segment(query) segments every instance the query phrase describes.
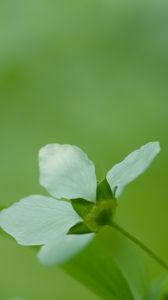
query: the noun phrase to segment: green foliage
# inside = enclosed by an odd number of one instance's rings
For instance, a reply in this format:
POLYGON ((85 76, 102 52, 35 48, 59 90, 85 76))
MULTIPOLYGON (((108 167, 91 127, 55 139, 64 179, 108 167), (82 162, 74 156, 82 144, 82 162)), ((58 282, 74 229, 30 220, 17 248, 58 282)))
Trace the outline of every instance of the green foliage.
POLYGON ((105 227, 89 246, 79 254, 68 262, 62 266, 63 269, 95 293, 102 299, 107 300, 138 300, 136 299, 147 300, 147 281, 145 267, 141 257, 130 244, 129 242, 125 241, 114 231, 105 227))
POLYGON ((168 294, 166 290, 166 286, 168 282, 168 279, 167 274, 163 274, 151 282, 149 289, 149 296, 148 300, 167 300, 167 296, 168 294))
POLYGON ((66 271, 77 279, 103 299, 108 300, 133 300, 134 298, 128 283, 125 277, 117 265, 114 261, 112 255, 103 252, 102 247, 98 246, 98 245, 94 243, 88 247, 85 251, 68 263, 63 267, 66 271))

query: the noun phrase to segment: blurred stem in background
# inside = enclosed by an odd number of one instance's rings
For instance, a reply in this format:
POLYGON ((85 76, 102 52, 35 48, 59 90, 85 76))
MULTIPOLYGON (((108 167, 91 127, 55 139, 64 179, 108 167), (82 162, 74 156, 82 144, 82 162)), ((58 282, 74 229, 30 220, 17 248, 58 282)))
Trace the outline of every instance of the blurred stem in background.
POLYGON ((157 255, 149 248, 137 238, 131 234, 127 232, 127 231, 117 224, 113 222, 112 222, 111 226, 114 228, 129 239, 130 240, 144 251, 152 258, 158 263, 166 270, 168 271, 168 264, 157 255))

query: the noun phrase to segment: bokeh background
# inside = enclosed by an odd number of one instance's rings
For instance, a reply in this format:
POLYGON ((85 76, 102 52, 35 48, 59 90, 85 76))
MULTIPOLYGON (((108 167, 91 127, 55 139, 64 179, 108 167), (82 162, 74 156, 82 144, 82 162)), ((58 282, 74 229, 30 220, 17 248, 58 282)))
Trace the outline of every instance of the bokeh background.
MULTIPOLYGON (((46 193, 38 184, 38 149, 48 143, 68 143, 77 145, 86 151, 89 156, 96 164, 98 177, 102 178, 107 170, 130 152, 148 141, 160 140, 162 151, 149 170, 126 189, 119 203, 117 221, 153 249, 163 258, 168 261, 168 191, 167 187, 168 169, 167 143, 168 133, 168 18, 168 2, 164 0, 145 1, 117 0, 82 0, 45 1, 1 0, 0 5, 0 183, 0 204, 6 206, 29 194, 46 193)), ((11 239, 0 237, 0 299, 17 296, 30 300, 99 299, 92 293, 57 267, 44 268, 37 263, 34 252, 27 248, 20 247, 11 239)), ((162 271, 155 263, 146 258, 151 278, 158 276, 162 271)))

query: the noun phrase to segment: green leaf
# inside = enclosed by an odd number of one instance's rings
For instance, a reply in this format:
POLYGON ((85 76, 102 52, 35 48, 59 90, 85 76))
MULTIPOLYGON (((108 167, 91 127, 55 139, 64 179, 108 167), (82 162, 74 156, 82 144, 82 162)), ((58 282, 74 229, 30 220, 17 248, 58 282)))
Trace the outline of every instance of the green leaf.
POLYGON ((148 295, 149 283, 148 271, 146 267, 146 264, 143 258, 143 254, 141 250, 127 238, 119 233, 113 228, 108 228, 102 231, 100 236, 100 240, 102 244, 106 245, 108 249, 107 251, 111 252, 113 258, 117 263, 123 273, 127 279, 131 290, 136 300, 146 300, 148 295))
POLYGON ((160 300, 158 299, 167 300, 168 298, 168 293, 164 293, 165 288, 167 283, 168 283, 168 278, 167 274, 164 274, 162 275, 151 283, 150 286, 149 291, 149 295, 148 300, 160 300), (162 295, 162 299, 161 297, 162 295))
POLYGON ((114 197, 113 193, 112 192, 111 188, 108 182, 107 181, 106 177, 105 179, 98 184, 97 188, 96 197, 97 201, 106 200, 113 199, 114 197))
POLYGON ((141 270, 143 266, 139 254, 137 259, 136 250, 134 255, 134 246, 132 252, 130 250, 130 243, 126 241, 120 241, 123 239, 118 234, 107 228, 104 228, 96 237, 92 243, 88 247, 75 257, 61 267, 76 279, 82 283, 97 295, 105 300, 144 300, 147 289, 145 285, 144 274, 141 270), (118 251, 122 248, 121 252, 118 251), (116 235, 114 239, 114 235, 116 235))

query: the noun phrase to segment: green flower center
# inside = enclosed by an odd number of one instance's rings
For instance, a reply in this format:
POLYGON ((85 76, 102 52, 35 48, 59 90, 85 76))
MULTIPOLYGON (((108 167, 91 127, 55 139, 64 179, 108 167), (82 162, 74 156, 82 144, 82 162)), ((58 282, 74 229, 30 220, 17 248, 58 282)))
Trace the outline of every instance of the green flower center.
POLYGON ((99 201, 95 204, 83 199, 74 199, 76 200, 72 200, 72 205, 75 210, 83 220, 83 222, 78 223, 72 227, 70 229, 68 233, 71 234, 82 234, 92 232, 98 232, 102 226, 109 225, 110 225, 113 219, 115 212, 117 204, 115 199, 105 200, 99 201))
POLYGON ((98 232, 101 227, 106 225, 110 225, 114 216, 117 205, 117 204, 116 200, 106 179, 103 180, 103 181, 98 184, 97 188, 96 199, 96 203, 91 202, 84 199, 75 199, 71 200, 71 203, 73 208, 78 214, 82 219, 83 221, 77 224, 70 228, 68 234, 82 234, 92 232, 98 232))
POLYGON ((105 201, 101 201, 94 205, 93 207, 84 219, 84 222, 92 232, 97 232, 100 228, 101 227, 106 225, 110 225, 112 221, 114 214, 116 206, 116 203, 113 201, 115 200, 103 200, 105 201))

